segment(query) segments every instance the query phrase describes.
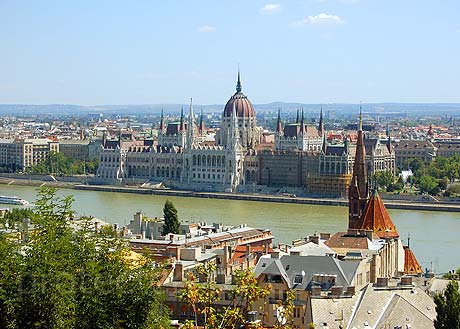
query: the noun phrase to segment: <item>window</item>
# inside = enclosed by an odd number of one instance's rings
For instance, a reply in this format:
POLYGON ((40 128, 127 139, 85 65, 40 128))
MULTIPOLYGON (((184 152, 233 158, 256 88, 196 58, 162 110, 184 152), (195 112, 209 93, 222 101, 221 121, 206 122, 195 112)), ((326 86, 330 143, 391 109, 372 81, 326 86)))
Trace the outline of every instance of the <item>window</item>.
POLYGON ((302 284, 303 276, 301 275, 295 275, 294 280, 294 284, 302 284))

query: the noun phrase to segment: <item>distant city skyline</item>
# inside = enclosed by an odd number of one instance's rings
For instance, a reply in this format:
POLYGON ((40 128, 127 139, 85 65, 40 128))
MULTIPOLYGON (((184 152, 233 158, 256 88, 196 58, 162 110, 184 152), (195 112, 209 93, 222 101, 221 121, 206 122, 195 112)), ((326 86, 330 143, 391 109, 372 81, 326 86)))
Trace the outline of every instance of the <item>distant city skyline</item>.
POLYGON ((460 2, 453 0, 439 2, 429 1, 315 0, 293 1, 170 1, 166 2, 146 1, 127 2, 119 1, 83 1, 65 2, 40 1, 32 2, 7 0, 0 2, 0 18, 2 22, 0 52, 0 104, 73 104, 84 105, 186 103, 191 96, 197 104, 222 104, 234 93, 238 64, 241 70, 243 91, 254 104, 261 104, 279 101, 320 104, 334 103, 425 102, 460 103, 460 21, 458 17, 460 2))

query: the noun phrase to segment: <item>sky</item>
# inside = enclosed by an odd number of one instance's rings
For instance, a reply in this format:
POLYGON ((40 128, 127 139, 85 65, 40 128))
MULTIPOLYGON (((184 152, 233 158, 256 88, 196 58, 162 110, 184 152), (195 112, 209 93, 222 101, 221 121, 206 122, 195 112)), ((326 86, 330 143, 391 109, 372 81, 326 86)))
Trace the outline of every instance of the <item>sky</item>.
POLYGON ((302 0, 283 1, 235 0, 181 0, 137 0, 133 1, 101 0, 55 1, 47 0, 0 0, 0 104, 72 104, 85 105, 185 103, 192 97, 197 104, 223 104, 234 93, 238 66, 241 72, 243 91, 254 104, 276 101, 314 103, 404 102, 460 102, 460 0, 302 0))

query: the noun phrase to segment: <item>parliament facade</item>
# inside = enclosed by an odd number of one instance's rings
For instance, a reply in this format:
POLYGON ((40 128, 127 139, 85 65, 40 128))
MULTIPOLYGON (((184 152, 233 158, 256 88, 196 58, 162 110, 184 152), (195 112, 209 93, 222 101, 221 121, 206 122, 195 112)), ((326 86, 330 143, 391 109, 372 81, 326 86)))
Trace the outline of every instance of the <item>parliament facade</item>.
MULTIPOLYGON (((258 126, 253 105, 243 92, 239 74, 235 93, 228 101, 223 110, 221 127, 216 133, 215 141, 210 142, 206 140, 203 116, 196 124, 192 102, 187 114, 181 113, 180 121, 167 123, 162 112, 157 140, 146 139, 137 141, 128 133, 120 132, 116 138, 104 138, 100 158, 97 180, 101 183, 162 183, 170 187, 197 190, 230 191, 250 191, 261 190, 265 187, 297 187, 303 189, 312 195, 325 196, 346 196, 351 177, 356 147, 345 136, 343 145, 328 145, 321 111, 319 125, 306 124, 302 112, 298 113, 296 122, 282 124, 279 112, 274 142, 269 145, 261 143, 263 129, 258 126)), ((377 139, 365 139, 367 172, 394 170, 395 158, 391 143, 382 143, 377 139)))

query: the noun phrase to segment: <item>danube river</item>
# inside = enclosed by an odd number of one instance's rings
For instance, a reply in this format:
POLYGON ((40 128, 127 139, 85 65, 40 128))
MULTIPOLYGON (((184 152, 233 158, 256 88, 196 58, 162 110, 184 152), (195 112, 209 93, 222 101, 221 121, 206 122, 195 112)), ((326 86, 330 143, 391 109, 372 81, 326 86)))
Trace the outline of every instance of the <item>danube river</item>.
MULTIPOLYGON (((346 229, 348 219, 346 207, 256 202, 250 201, 208 199, 183 197, 168 197, 176 205, 181 221, 205 221, 209 223, 218 222, 227 225, 236 225, 245 223, 253 227, 270 229, 275 237, 274 242, 289 243, 294 240, 316 232, 335 232, 346 229)), ((423 268, 432 268, 439 274, 460 267, 459 237, 460 227, 460 213, 395 210, 388 210, 402 238, 406 241, 409 233, 411 237, 410 244, 423 268)), ((74 209, 80 215, 91 215, 111 223, 128 224, 134 213, 139 210, 149 217, 162 216, 162 208, 167 196, 146 195, 122 193, 74 190, 70 189, 60 189, 58 195, 74 195, 74 209)), ((31 202, 35 201, 37 189, 32 187, 5 185, 0 185, 0 195, 18 196, 31 202)))

